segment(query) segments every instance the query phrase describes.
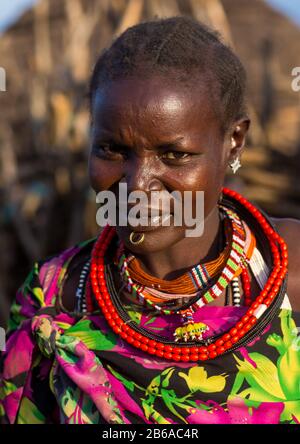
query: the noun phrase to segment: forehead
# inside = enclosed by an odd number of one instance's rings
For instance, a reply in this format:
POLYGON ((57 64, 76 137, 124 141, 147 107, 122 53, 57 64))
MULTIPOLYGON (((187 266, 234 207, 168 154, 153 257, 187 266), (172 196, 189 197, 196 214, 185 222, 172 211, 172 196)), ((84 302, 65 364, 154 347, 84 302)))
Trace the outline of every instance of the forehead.
POLYGON ((108 129, 109 131, 124 130, 143 133, 148 137, 158 137, 174 135, 174 131, 178 133, 200 133, 211 128, 215 130, 220 124, 215 112, 207 82, 201 80, 187 85, 159 76, 146 78, 131 78, 112 81, 97 90, 93 103, 93 122, 95 130, 108 129))

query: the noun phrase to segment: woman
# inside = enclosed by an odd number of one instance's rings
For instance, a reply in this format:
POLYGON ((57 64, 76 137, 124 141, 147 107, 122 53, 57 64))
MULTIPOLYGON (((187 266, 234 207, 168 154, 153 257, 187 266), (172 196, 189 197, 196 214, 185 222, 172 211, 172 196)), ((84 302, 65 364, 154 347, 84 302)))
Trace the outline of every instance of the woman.
POLYGON ((91 123, 91 145, 89 163, 90 182, 96 193, 106 190, 113 192, 119 208, 118 188, 121 183, 126 185, 128 194, 138 190, 149 196, 153 193, 192 192, 192 210, 196 210, 196 191, 204 191, 204 233, 199 237, 186 236, 186 225, 176 226, 174 211, 169 214, 170 226, 163 226, 161 212, 157 225, 106 226, 96 238, 80 244, 54 257, 36 263, 30 275, 18 293, 11 312, 7 348, 2 360, 2 419, 9 423, 300 423, 300 358, 297 322, 300 303, 298 295, 300 250, 299 245, 300 223, 290 219, 272 220, 238 194, 223 187, 227 166, 237 171, 250 121, 245 108, 245 72, 238 58, 221 40, 218 34, 190 18, 175 17, 140 24, 127 30, 99 57, 90 81, 91 123))

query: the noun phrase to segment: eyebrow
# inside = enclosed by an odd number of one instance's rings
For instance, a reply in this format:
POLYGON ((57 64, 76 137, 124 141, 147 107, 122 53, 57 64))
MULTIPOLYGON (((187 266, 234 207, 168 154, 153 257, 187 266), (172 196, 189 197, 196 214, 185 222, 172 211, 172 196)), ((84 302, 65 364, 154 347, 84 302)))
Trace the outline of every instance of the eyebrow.
POLYGON ((156 148, 161 149, 172 148, 178 146, 183 145, 183 143, 184 137, 182 136, 170 141, 164 142, 157 145, 156 144, 156 148))
MULTIPOLYGON (((99 140, 103 139, 104 141, 129 148, 132 148, 126 144, 119 142, 113 133, 107 130, 102 130, 100 133, 95 135, 95 140, 99 140), (109 134, 109 136, 105 135, 101 135, 101 132, 108 134, 109 134)), ((162 142, 154 145, 155 148, 160 150, 173 148, 182 145, 184 138, 185 137, 181 136, 173 140, 162 142)))

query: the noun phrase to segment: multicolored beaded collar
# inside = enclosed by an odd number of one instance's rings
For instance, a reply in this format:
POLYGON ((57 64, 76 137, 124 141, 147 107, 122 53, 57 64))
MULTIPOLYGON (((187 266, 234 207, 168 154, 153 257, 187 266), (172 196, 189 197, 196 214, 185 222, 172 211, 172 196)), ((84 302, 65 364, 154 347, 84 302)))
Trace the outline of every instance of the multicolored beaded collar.
MULTIPOLYGON (((200 264, 192 268, 187 274, 190 279, 189 286, 180 285, 183 294, 178 292, 172 293, 151 288, 152 278, 143 272, 141 281, 148 283, 147 286, 140 284, 140 281, 136 282, 131 276, 130 269, 127 258, 123 249, 119 248, 119 257, 117 262, 121 279, 126 289, 132 297, 140 303, 147 305, 165 315, 176 314, 182 317, 182 326, 177 328, 174 333, 176 342, 194 340, 201 341, 205 332, 210 328, 202 323, 196 323, 194 320, 194 312, 201 307, 218 298, 228 286, 232 282, 232 290, 234 294, 235 303, 240 303, 240 298, 239 285, 237 277, 241 272, 247 274, 245 263, 247 258, 245 250, 246 238, 246 234, 242 222, 236 213, 230 210, 220 206, 220 210, 224 212, 225 217, 224 222, 231 221, 225 225, 231 236, 227 237, 229 249, 225 247, 226 255, 221 254, 223 261, 214 261, 220 267, 216 269, 221 272, 218 278, 216 273, 212 276, 206 271, 207 279, 195 280, 194 276, 202 274, 203 268, 208 270, 208 267, 200 264), (183 298, 191 300, 198 296, 197 302, 187 309, 176 309, 179 300, 183 298), (192 291, 196 289, 196 292, 188 293, 192 286, 192 291), (153 293, 156 298, 153 300, 153 293)), ((174 288, 173 282, 165 281, 158 281, 162 283, 163 288, 174 288)), ((245 287, 244 295, 248 289, 245 287)), ((241 281, 244 285, 245 278, 241 281)), ((136 273, 138 280, 140 276, 136 273)), ((177 277, 176 282, 180 281, 177 277)))
POLYGON ((93 291, 98 304, 112 330, 130 344, 150 354, 170 360, 184 362, 213 359, 242 345, 252 340, 254 336, 266 326, 275 315, 285 291, 288 260, 287 247, 284 241, 274 229, 264 215, 241 195, 234 191, 224 188, 223 193, 225 197, 232 200, 234 208, 237 213, 241 210, 246 213, 259 228, 260 234, 268 244, 268 249, 272 257, 272 269, 265 286, 249 307, 245 315, 230 330, 211 340, 209 344, 200 345, 193 341, 181 344, 166 341, 158 337, 154 339, 142 328, 135 325, 128 325, 121 306, 116 299, 112 297, 111 284, 105 263, 105 253, 116 234, 115 228, 108 226, 104 229, 95 244, 92 255, 90 278, 93 291))

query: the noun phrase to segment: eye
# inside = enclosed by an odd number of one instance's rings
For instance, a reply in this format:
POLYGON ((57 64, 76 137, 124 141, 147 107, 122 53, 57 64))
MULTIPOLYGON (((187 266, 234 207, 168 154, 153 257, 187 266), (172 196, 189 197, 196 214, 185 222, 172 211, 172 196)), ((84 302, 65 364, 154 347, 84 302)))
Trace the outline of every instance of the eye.
POLYGON ((97 144, 92 147, 92 152, 99 157, 104 158, 102 159, 120 160, 118 159, 122 160, 127 157, 127 154, 124 148, 116 146, 117 145, 103 144, 97 144))
POLYGON ((164 156, 169 159, 180 159, 188 157, 190 155, 187 153, 174 151, 170 151, 166 153, 165 154, 164 156))
POLYGON ((183 152, 179 151, 169 151, 162 154, 161 158, 165 159, 166 160, 178 162, 179 161, 186 160, 191 156, 190 153, 183 152))

